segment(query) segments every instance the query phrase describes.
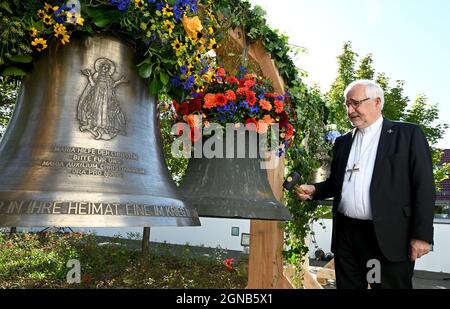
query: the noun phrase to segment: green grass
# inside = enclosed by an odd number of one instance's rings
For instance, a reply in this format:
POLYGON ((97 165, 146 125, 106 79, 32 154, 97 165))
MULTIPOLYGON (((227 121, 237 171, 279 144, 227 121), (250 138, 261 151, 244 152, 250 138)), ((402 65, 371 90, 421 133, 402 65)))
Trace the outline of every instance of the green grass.
POLYGON ((94 235, 47 233, 42 234, 20 233, 11 235, 4 233, 0 233, 0 288, 159 288, 163 289, 172 288, 222 288, 226 289, 245 288, 247 281, 247 268, 248 262, 245 256, 241 256, 234 265, 235 269, 231 270, 224 265, 224 261, 227 257, 226 252, 222 250, 207 250, 208 254, 196 247, 184 246, 173 246, 166 244, 151 244, 151 249, 147 259, 142 259, 139 240, 115 238, 109 240, 107 244, 98 245, 106 240, 94 235), (80 260, 81 270, 81 283, 68 284, 66 277, 71 268, 66 266, 67 262, 72 259, 80 260))

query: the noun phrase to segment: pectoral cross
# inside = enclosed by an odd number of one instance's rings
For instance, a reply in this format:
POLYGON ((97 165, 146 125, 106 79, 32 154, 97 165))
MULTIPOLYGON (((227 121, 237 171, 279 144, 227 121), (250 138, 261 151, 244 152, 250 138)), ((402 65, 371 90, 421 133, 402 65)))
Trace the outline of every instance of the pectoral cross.
POLYGON ((358 166, 357 168, 355 163, 352 168, 347 170, 347 172, 350 172, 350 175, 348 181, 352 181, 351 180, 353 173, 354 172, 360 171, 359 170, 358 166))

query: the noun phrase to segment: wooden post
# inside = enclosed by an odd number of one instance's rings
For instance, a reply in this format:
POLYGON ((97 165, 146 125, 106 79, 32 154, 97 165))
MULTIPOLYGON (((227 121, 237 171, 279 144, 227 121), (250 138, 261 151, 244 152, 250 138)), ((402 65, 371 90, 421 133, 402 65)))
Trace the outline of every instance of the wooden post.
MULTIPOLYGON (((284 232, 277 221, 255 220, 251 220, 250 229, 249 263, 247 288, 258 289, 269 288, 293 288, 292 284, 287 280, 284 274, 283 259, 282 253, 284 246, 284 232)), ((246 46, 246 40, 242 38, 244 34, 239 30, 228 32, 229 37, 242 49, 245 58, 248 52, 248 58, 257 63, 263 75, 271 80, 274 88, 275 92, 284 94, 284 83, 275 64, 261 42, 257 42, 246 46)), ((276 168, 267 170, 270 184, 275 197, 281 202, 283 198, 283 191, 282 184, 284 180, 284 160, 283 157, 279 159, 279 163, 276 168)), ((226 57, 227 53, 223 50, 222 54, 226 57)), ((233 68, 225 68, 228 70, 233 68)))
POLYGON ((141 252, 142 260, 143 262, 147 262, 149 257, 149 251, 150 233, 150 227, 144 227, 143 230, 142 247, 141 252))

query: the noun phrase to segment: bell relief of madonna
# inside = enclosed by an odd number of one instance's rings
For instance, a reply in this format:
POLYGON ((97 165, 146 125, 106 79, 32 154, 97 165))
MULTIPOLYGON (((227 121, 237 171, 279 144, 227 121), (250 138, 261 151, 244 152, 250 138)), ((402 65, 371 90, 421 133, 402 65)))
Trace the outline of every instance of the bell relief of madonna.
POLYGON ((127 125, 126 116, 122 110, 116 95, 116 88, 121 84, 127 82, 124 76, 117 80, 112 77, 115 72, 115 66, 114 62, 106 58, 98 58, 94 63, 95 73, 89 69, 85 69, 80 72, 87 77, 88 81, 78 102, 77 111, 77 116, 80 126, 79 128, 81 132, 89 132, 96 140, 110 140, 119 135, 126 135, 126 129, 127 125))

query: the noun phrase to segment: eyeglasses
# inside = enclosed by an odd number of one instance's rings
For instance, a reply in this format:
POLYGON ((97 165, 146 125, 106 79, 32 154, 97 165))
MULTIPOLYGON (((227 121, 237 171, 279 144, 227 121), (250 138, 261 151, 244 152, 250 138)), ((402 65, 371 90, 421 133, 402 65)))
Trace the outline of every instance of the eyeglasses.
POLYGON ((362 103, 371 99, 372 98, 368 97, 367 98, 360 100, 355 100, 351 99, 345 102, 344 104, 346 107, 348 109, 350 105, 355 109, 357 109, 362 103))

